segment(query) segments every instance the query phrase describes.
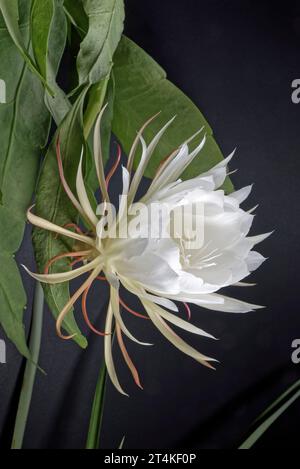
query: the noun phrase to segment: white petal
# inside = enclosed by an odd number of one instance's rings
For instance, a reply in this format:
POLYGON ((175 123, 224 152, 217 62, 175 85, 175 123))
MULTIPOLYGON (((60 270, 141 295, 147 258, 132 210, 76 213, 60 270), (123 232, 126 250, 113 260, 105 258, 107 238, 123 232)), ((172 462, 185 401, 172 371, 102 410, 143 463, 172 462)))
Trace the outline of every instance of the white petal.
POLYGON ((143 150, 141 159, 133 179, 129 193, 128 200, 130 205, 133 201, 135 196, 138 188, 150 159, 156 147, 166 130, 171 125, 174 120, 176 116, 172 117, 165 125, 156 135, 150 143, 147 148, 146 144, 144 140, 140 135, 140 142, 141 140, 143 150))
POLYGON ((188 148, 186 144, 183 145, 179 152, 175 157, 169 164, 161 174, 159 178, 155 181, 154 179, 152 188, 151 185, 148 192, 152 194, 154 190, 156 191, 160 189, 166 185, 178 179, 188 166, 192 163, 193 159, 197 156, 204 146, 206 141, 206 137, 205 135, 200 144, 195 148, 196 149, 189 154, 188 148))
POLYGON ((244 287, 249 287, 256 286, 256 283, 240 282, 236 282, 238 283, 233 284, 233 286, 244 287))
POLYGON ((130 188, 128 195, 128 204, 130 205, 133 201, 144 173, 146 164, 147 164, 147 146, 145 141, 142 136, 140 136, 140 140, 142 147, 142 153, 139 165, 138 166, 131 183, 130 188))
POLYGON ((105 361, 108 373, 113 384, 118 391, 123 395, 128 396, 128 394, 124 392, 120 384, 116 373, 113 359, 112 354, 112 325, 113 315, 112 308, 110 302, 108 309, 106 318, 105 333, 107 334, 104 338, 104 347, 105 361))
POLYGON ((95 247, 95 243, 93 239, 87 236, 78 234, 66 229, 46 220, 35 215, 31 211, 32 206, 27 212, 27 218, 29 222, 38 227, 50 231, 57 233, 82 242, 94 247, 95 247))
POLYGON ((207 362, 212 361, 217 361, 204 355, 199 352, 185 342, 171 330, 157 312, 157 308, 154 304, 147 301, 142 301, 143 304, 150 318, 154 324, 165 337, 176 347, 181 351, 187 355, 193 358, 205 366, 212 368, 214 368, 207 362))
POLYGON ((155 294, 160 294, 160 292, 167 292, 167 296, 171 293, 178 293, 179 289, 179 275, 171 269, 167 262, 155 254, 148 253, 138 258, 135 257, 127 261, 120 259, 114 261, 114 268, 118 273, 119 277, 123 277, 133 281, 137 282, 143 286, 145 290, 150 290, 155 292, 155 294))
POLYGON ((109 202, 109 196, 107 190, 105 179, 104 169, 103 162, 102 145, 101 138, 101 121, 104 113, 107 107, 107 103, 102 109, 99 115, 95 125, 94 134, 94 157, 97 175, 98 177, 100 189, 104 200, 109 202))
MULTIPOLYGON (((122 196, 120 200, 118 215, 112 225, 108 234, 108 237, 112 237, 112 233, 116 233, 116 228, 119 224, 121 230, 121 224, 122 226, 124 216, 126 216, 128 212, 127 209, 128 205, 128 201, 127 197, 129 188, 130 180, 130 175, 127 169, 123 166, 122 167, 122 175, 123 183, 122 196)), ((98 238, 99 236, 99 232, 101 236, 101 230, 99 230, 98 233, 98 238)), ((104 221, 103 223, 105 223, 105 218, 104 221)))
POLYGON ((181 292, 175 295, 169 295, 168 293, 168 297, 176 301, 195 304, 199 306, 207 307, 205 306, 207 305, 211 305, 211 309, 214 309, 214 305, 219 305, 219 306, 224 304, 224 301, 221 295, 212 294, 189 294, 191 293, 181 291, 181 292))
POLYGON ((231 197, 237 200, 239 203, 240 204, 246 200, 252 191, 253 185, 249 185, 237 191, 230 193, 230 196, 228 197, 231 197))
POLYGON ((213 179, 214 185, 214 189, 218 189, 224 182, 227 175, 227 166, 234 155, 236 150, 234 150, 231 154, 212 168, 208 171, 202 174, 201 177, 212 177, 213 179))
POLYGON ((83 178, 82 171, 82 170, 83 148, 82 151, 80 160, 77 173, 76 183, 76 187, 78 198, 86 216, 93 226, 96 227, 99 221, 94 212, 91 206, 86 190, 83 178))
POLYGON ((176 117, 176 115, 175 115, 168 121, 156 135, 150 143, 148 147, 148 153, 150 154, 149 158, 150 158, 163 135, 171 124, 172 124, 176 117))
POLYGON ((216 340, 216 338, 210 334, 199 328, 195 326, 191 323, 184 320, 166 311, 161 308, 160 308, 159 312, 160 316, 161 316, 169 322, 182 329, 188 332, 216 340))
POLYGON ((246 260, 246 263, 247 261, 249 271, 252 272, 256 270, 266 259, 265 257, 264 257, 259 253, 255 251, 251 251, 248 256, 246 260))
POLYGON ((250 214, 254 212, 255 212, 255 211, 259 206, 259 204, 256 205, 250 209, 249 208, 248 213, 250 213, 250 214))
POLYGON ((178 168, 178 161, 184 161, 185 164, 188 157, 188 147, 185 143, 179 150, 175 157, 172 160, 165 168, 164 170, 160 172, 158 176, 154 178, 145 196, 142 200, 147 200, 155 193, 170 183, 174 182, 177 178, 172 177, 176 168, 178 168))
POLYGON ((100 256, 83 266, 74 270, 68 272, 49 274, 36 274, 31 272, 26 266, 22 265, 28 274, 35 279, 43 283, 52 284, 58 284, 64 282, 69 281, 78 277, 89 271, 94 269, 99 266, 101 266, 101 258, 100 256))
POLYGON ((137 147, 141 137, 144 131, 148 126, 160 113, 159 111, 158 113, 151 117, 141 128, 138 132, 136 137, 134 141, 128 156, 128 160, 127 169, 129 173, 131 173, 134 160, 137 147))
POLYGON ((142 342, 136 339, 129 331, 125 325, 120 312, 119 298, 118 291, 113 287, 112 286, 110 290, 111 294, 111 304, 114 316, 122 331, 128 338, 137 343, 141 345, 150 346, 154 344, 146 343, 142 342))
POLYGON ((178 312, 178 308, 174 302, 166 298, 161 297, 145 293, 145 294, 142 295, 142 297, 156 304, 175 312, 178 312))
POLYGON ((252 304, 218 294, 212 295, 217 298, 221 298, 224 302, 221 304, 201 304, 205 308, 217 311, 221 311, 231 313, 245 313, 264 308, 263 306, 252 304))
POLYGON ((273 234, 274 231, 270 232, 259 235, 248 237, 246 239, 250 240, 253 245, 253 246, 262 242, 266 239, 273 234))

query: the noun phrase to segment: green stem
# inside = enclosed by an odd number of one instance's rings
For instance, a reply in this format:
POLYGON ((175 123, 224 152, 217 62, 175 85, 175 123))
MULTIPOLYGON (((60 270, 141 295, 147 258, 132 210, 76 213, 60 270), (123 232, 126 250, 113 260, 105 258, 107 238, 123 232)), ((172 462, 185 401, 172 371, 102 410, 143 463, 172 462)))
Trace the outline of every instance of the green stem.
POLYGON ((42 331, 43 316, 44 296, 42 287, 39 282, 36 285, 34 298, 31 330, 30 334, 29 347, 31 355, 31 358, 27 360, 19 402, 11 449, 22 449, 24 435, 32 398, 32 396, 40 350, 42 331))
POLYGON ((284 401, 287 396, 291 396, 287 401, 283 403, 280 407, 267 418, 265 418, 255 431, 249 436, 239 448, 240 449, 251 449, 255 444, 264 434, 279 417, 300 397, 299 381, 298 381, 277 399, 259 418, 264 418, 268 412, 274 409, 276 405, 284 401))
POLYGON ((102 428, 102 420, 103 416, 105 395, 106 383, 106 378, 107 374, 105 362, 103 361, 100 371, 95 392, 91 414, 89 427, 86 445, 86 449, 99 449, 101 428, 102 428))

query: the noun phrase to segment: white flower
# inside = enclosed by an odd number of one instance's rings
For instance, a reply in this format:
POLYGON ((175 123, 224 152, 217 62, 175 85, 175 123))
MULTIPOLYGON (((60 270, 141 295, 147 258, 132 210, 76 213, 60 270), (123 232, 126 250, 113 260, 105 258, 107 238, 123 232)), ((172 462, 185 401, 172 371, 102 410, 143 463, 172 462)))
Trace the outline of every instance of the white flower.
MULTIPOLYGON (((117 378, 112 353, 113 320, 115 322, 117 339, 125 360, 137 384, 141 387, 138 373, 125 347, 122 334, 134 341, 140 343, 126 327, 121 314, 120 305, 133 314, 151 320, 164 336, 177 348, 206 366, 212 368, 211 362, 216 361, 202 354, 187 344, 170 328, 169 324, 198 335, 213 338, 211 335, 179 317, 178 308, 174 301, 183 302, 190 318, 189 303, 219 311, 244 313, 261 307, 219 294, 220 289, 230 285, 247 285, 240 282, 262 264, 264 258, 252 249, 269 235, 248 236, 253 219, 252 213, 244 211, 240 206, 250 193, 250 186, 226 196, 221 188, 227 174, 227 165, 232 155, 207 172, 187 181, 180 181, 180 175, 200 152, 205 143, 205 136, 194 151, 190 152, 188 145, 195 135, 171 154, 161 165, 147 192, 140 201, 150 210, 153 206, 166 207, 174 214, 178 207, 184 207, 192 222, 194 218, 193 207, 200 204, 202 208, 202 242, 196 250, 179 237, 169 218, 160 217, 160 222, 170 236, 144 237, 122 239, 102 234, 107 227, 107 219, 104 215, 99 219, 92 209, 85 188, 82 172, 82 157, 79 165, 77 177, 77 199, 72 193, 64 177, 58 142, 57 149, 58 165, 62 183, 67 194, 83 219, 93 227, 92 233, 85 234, 74 224, 75 232, 42 219, 28 210, 28 219, 34 225, 77 240, 78 246, 75 251, 51 259, 45 268, 44 274, 30 274, 39 281, 52 284, 68 281, 89 272, 89 276, 64 307, 57 321, 57 331, 60 337, 68 340, 74 336, 64 336, 61 331, 65 317, 74 303, 82 296, 82 308, 85 320, 93 331, 104 336, 105 358, 108 372, 113 383, 120 392, 125 394, 117 378), (95 279, 107 281, 110 289, 110 300, 106 319, 105 332, 97 331, 89 321, 86 308, 86 300, 89 289, 95 279), (136 312, 129 308, 120 297, 120 284, 139 298, 148 316, 136 312), (83 265, 70 272, 50 274, 51 264, 62 257, 70 257, 75 265, 79 260, 83 265)), ((139 131, 129 154, 127 168, 123 168, 123 196, 117 219, 113 222, 113 228, 120 227, 130 211, 136 207, 136 194, 148 163, 162 136, 174 119, 167 123, 147 146, 141 134, 154 118, 151 118, 139 131), (135 153, 140 142, 142 149, 142 155, 135 174, 131 175, 135 153)), ((106 208, 109 203, 108 183, 116 168, 120 157, 119 150, 118 161, 105 180, 102 158, 100 128, 104 108, 101 112, 95 127, 94 140, 94 158, 101 191, 106 208)), ((149 229, 149 219, 142 228, 149 229)))

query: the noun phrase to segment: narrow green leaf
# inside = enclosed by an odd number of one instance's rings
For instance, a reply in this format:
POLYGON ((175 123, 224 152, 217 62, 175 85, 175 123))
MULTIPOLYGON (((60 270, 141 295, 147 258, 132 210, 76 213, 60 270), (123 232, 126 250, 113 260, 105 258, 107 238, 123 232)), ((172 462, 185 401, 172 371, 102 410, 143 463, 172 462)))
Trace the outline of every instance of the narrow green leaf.
POLYGON ((54 92, 54 97, 46 93, 45 97, 45 101, 57 125, 59 125, 70 109, 71 106, 65 94, 57 84, 56 79, 61 59, 65 48, 67 36, 67 23, 63 8, 63 0, 33 0, 31 16, 31 31, 33 52, 37 63, 44 78, 50 85, 54 92))
MULTIPOLYGON (((162 125, 175 115, 177 117, 162 139, 148 166, 146 176, 153 177, 160 162, 165 157, 179 145, 204 125, 207 136, 207 142, 204 148, 184 174, 184 178, 193 177, 209 169, 224 158, 213 136, 212 130, 200 111, 187 96, 167 79, 164 70, 143 50, 132 41, 123 36, 114 56, 114 73, 116 86, 113 125, 113 131, 120 141, 127 154, 139 128, 152 116, 161 110, 161 114, 145 132, 146 139, 151 139, 162 125)), ((228 178, 224 188, 229 192, 233 187, 228 178)), ((194 146, 198 145, 201 136, 195 139, 194 146)))
MULTIPOLYGON (((58 132, 60 136, 61 149, 64 166, 65 176, 71 188, 75 193, 76 174, 83 142, 83 124, 82 109, 87 90, 84 89, 71 110, 62 123, 50 146, 43 165, 38 185, 36 199, 36 213, 41 217, 61 226, 71 222, 77 222, 77 212, 71 204, 63 189, 59 176, 55 146, 58 132)), ((44 230, 35 229, 33 239, 36 259, 39 271, 43 272, 48 261, 58 254, 69 251, 71 247, 66 240, 44 230)), ((44 285, 45 298, 55 318, 56 318, 69 299, 69 288, 67 283, 56 285, 44 285)), ((76 324, 72 309, 62 326, 71 334, 76 333, 74 340, 83 348, 87 347, 87 342, 80 332, 76 324)), ((66 259, 53 264, 52 272, 69 271, 70 267, 66 259)))
POLYGON ((86 84, 94 84, 109 75, 114 53, 120 40, 123 29, 124 15, 124 4, 123 0, 82 0, 83 7, 89 20, 89 26, 87 34, 81 44, 78 56, 77 65, 79 80, 79 86, 86 84))
POLYGON ((73 0, 64 0, 64 8, 67 15, 72 24, 74 25, 83 38, 87 32, 89 25, 89 21, 87 16, 84 10, 83 5, 81 0, 76 2, 73 0))
POLYGON ((54 10, 54 0, 32 0, 31 26, 31 30, 32 44, 35 59, 40 71, 44 78, 48 77, 47 76, 47 66, 48 46, 48 42, 49 32, 53 16, 54 10))
MULTIPOLYGON (((41 81, 51 95, 54 95, 54 93, 49 86, 46 81, 37 68, 35 63, 30 55, 23 39, 21 31, 19 27, 19 2, 21 5, 21 9, 24 4, 24 0, 18 1, 20 0, 0 0, 0 9, 2 13, 7 29, 13 41, 29 68, 41 81)), ((28 7, 30 7, 30 2, 27 2, 28 7)))
MULTIPOLYGON (((48 138, 50 119, 49 113, 44 103, 44 90, 38 78, 30 72, 7 30, 5 22, 0 12, 0 48, 1 78, 6 82, 6 104, 0 104, 1 147, 0 152, 0 239, 1 269, 2 273, 1 282, 0 306, 1 314, 0 321, 5 331, 23 355, 28 356, 28 352, 22 320, 26 298, 18 268, 12 256, 19 249, 23 236, 27 209, 30 203, 35 186, 41 153, 41 149, 45 144, 48 138), (4 273, 9 279, 9 283, 4 277, 4 273)), ((30 3, 21 2, 19 24, 26 47, 30 47, 29 23, 30 3)))
POLYGON ((86 449, 99 449, 101 428, 102 426, 102 422, 104 407, 105 393, 107 372, 104 360, 100 370, 100 371, 96 387, 92 408, 88 433, 86 445, 86 449))
POLYGON ((256 418, 255 423, 260 421, 268 414, 286 399, 290 394, 299 389, 300 389, 300 380, 299 380, 291 386, 274 401, 265 411, 261 413, 257 419, 256 418))
POLYGON ((238 449, 251 449, 254 445, 263 435, 280 416, 300 397, 299 381, 298 381, 284 393, 264 412, 260 415, 259 420, 264 420, 262 422, 255 430, 245 441, 238 449), (268 414, 283 401, 284 401, 286 397, 291 395, 291 397, 285 402, 275 411, 268 418, 262 419, 268 414))

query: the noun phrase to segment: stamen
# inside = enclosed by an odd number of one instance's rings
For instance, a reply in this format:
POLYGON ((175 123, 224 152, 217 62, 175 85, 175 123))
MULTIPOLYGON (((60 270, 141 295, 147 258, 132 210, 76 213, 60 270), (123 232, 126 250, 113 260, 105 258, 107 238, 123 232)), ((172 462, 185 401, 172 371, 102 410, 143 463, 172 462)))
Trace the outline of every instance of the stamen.
POLYGON ((130 313, 137 317, 144 319, 149 320, 149 317, 148 317, 137 312, 133 310, 129 307, 126 304, 119 296, 119 301, 122 307, 130 313))
MULTIPOLYGON (((148 317, 137 312, 132 309, 119 297, 119 302, 124 309, 135 316, 144 319, 149 320, 149 317, 148 317)), ((99 276, 98 275, 97 280, 103 281, 107 281, 107 280, 105 276, 99 276)))
POLYGON ((89 328, 96 334, 100 336, 110 335, 112 334, 107 334, 96 329, 91 323, 88 316, 86 304, 87 296, 89 292, 91 285, 89 285, 84 292, 82 298, 82 310, 84 319, 89 328))
POLYGON ((70 265, 70 267, 74 267, 76 265, 80 263, 84 260, 84 257, 80 258, 71 262, 70 265))
POLYGON ((61 331, 62 326, 65 318, 74 304, 84 292, 93 282, 101 271, 101 267, 95 268, 88 278, 79 288, 73 295, 69 300, 61 311, 57 319, 56 324, 56 328, 57 334, 60 338, 65 340, 69 340, 75 337, 77 333, 67 336, 63 335, 61 331))
MULTIPOLYGON (((67 229, 69 228, 73 228, 77 233, 83 235, 88 233, 84 233, 77 224, 73 223, 68 223, 64 225, 63 224, 63 228, 67 229)), ((55 239, 57 239, 59 235, 58 232, 55 236, 55 239)))
POLYGON ((189 322, 191 319, 191 312, 190 308, 188 304, 184 302, 183 304, 187 312, 189 322))
POLYGON ((122 335, 121 329, 118 323, 116 325, 116 332, 118 343, 120 347, 122 354, 127 365, 130 370, 135 382, 137 386, 143 389, 143 388, 140 382, 139 374, 128 353, 123 340, 122 335))
POLYGON ((79 226, 74 223, 68 223, 63 226, 65 228, 74 228, 75 231, 79 234, 84 234, 82 230, 81 230, 79 226))
POLYGON ((106 178, 106 186, 108 190, 109 184, 111 179, 115 173, 119 165, 121 159, 122 153, 122 152, 121 148, 119 144, 117 144, 117 157, 115 162, 113 166, 109 172, 106 178))

